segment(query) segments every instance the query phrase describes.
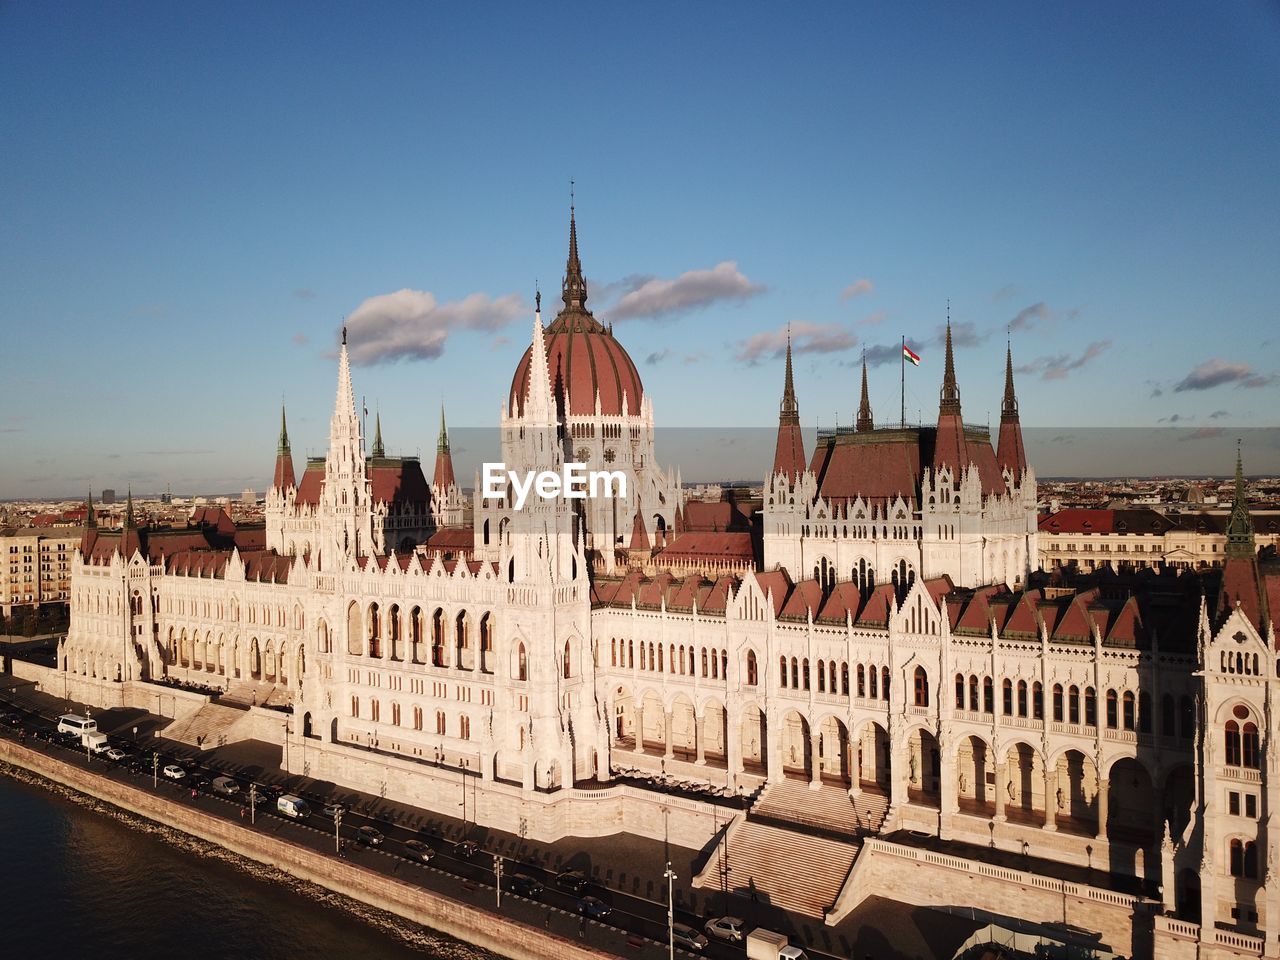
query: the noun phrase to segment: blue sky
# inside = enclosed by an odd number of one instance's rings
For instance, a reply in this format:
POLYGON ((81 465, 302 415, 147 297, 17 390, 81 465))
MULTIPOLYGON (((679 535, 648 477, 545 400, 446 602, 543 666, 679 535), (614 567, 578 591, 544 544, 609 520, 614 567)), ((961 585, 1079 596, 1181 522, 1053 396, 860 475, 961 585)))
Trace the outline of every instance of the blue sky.
MULTIPOLYGON (((386 334, 354 375, 395 451, 432 453, 440 401, 458 426, 492 426, 527 338, 535 280, 555 304, 565 257, 568 181, 575 179, 583 261, 594 307, 636 359, 661 426, 764 426, 775 422, 782 368, 773 351, 788 322, 798 334, 797 379, 805 425, 853 419, 860 352, 912 338, 925 363, 908 374, 908 415, 934 413, 943 357, 934 340, 949 301, 962 343, 956 359, 966 418, 998 417, 1005 331, 1011 322, 1024 424, 1041 428, 1120 426, 1214 432, 1275 426, 1280 387, 1280 6, 1272 2, 1027 5, 582 4, 73 4, 14 2, 0 5, 0 323, 8 391, 0 416, 0 497, 57 495, 106 486, 191 491, 262 489, 270 475, 281 396, 287 401, 296 457, 322 452, 333 400, 333 349, 343 316, 386 334)), ((898 365, 890 362, 871 370, 872 405, 886 419, 897 410, 898 365)), ((1256 469, 1280 470, 1280 451, 1254 450, 1256 469)), ((1080 472, 1119 472, 1080 450, 1080 472)), ((1200 469, 1223 472, 1217 448, 1200 469)))

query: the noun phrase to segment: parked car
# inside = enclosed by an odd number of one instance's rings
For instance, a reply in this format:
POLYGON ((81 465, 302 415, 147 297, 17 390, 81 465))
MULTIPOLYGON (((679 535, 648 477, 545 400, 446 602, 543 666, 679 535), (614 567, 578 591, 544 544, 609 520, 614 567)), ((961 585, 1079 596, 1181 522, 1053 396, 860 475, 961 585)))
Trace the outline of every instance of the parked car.
POLYGON ((129 756, 128 752, 117 747, 112 747, 107 750, 106 753, 107 758, 113 761, 118 762, 126 760, 129 756))
POLYGON ((211 780, 206 776, 202 774, 197 774, 189 781, 189 785, 194 788, 204 791, 208 791, 211 787, 211 780))
POLYGON ((212 790, 216 793, 223 796, 232 797, 238 795, 240 791, 240 784, 234 779, 227 776, 220 776, 213 779, 212 784, 212 790))
POLYGON ((478 852, 478 844, 470 840, 464 840, 456 843, 453 849, 454 856, 460 859, 469 859, 478 852))
POLYGON ((282 785, 276 784, 266 784, 259 787, 258 792, 262 794, 274 802, 285 794, 285 789, 282 785))
POLYGON ((581 895, 583 891, 588 885, 588 880, 582 872, 577 870, 563 871, 555 877, 556 887, 577 895, 581 895))
POLYGON ((672 937, 676 943, 688 949, 700 951, 709 944, 707 937, 692 927, 676 922, 672 927, 672 937))
POLYGON ((533 877, 523 873, 516 873, 510 877, 509 886, 511 891, 521 896, 531 899, 538 899, 544 889, 542 884, 533 877))
POLYGON ((174 764, 167 764, 162 768, 162 772, 165 777, 177 781, 182 780, 187 776, 186 772, 181 766, 174 764))
POLYGON ((404 842, 405 856, 411 859, 425 863, 430 861, 435 855, 435 850, 429 845, 421 840, 411 839, 404 842))
POLYGON ((345 805, 335 802, 326 804, 321 809, 322 814, 330 819, 336 819, 341 815, 345 815, 346 811, 345 805))
POLYGON ((711 937, 725 941, 735 943, 742 942, 745 936, 743 928, 744 922, 741 918, 726 916, 709 920, 704 926, 705 933, 711 937))
POLYGON ((12 727, 17 727, 21 726, 22 722, 20 715, 13 713, 8 713, 4 715, 3 719, 6 724, 12 727))
POLYGON ((356 834, 356 838, 358 842, 364 845, 372 847, 378 847, 382 845, 384 840, 383 834, 372 826, 365 825, 358 828, 356 834))
POLYGON ((612 914, 612 907, 595 896, 584 896, 577 901, 576 908, 578 913, 591 919, 600 920, 612 914))

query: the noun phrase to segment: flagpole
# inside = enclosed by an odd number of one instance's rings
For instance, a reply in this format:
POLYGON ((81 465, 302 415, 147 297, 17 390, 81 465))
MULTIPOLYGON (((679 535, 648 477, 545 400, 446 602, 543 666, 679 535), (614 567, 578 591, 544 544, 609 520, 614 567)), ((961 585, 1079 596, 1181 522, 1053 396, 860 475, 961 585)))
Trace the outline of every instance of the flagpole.
POLYGON ((901 401, 900 422, 902 427, 906 427, 905 413, 905 334, 902 337, 902 349, 900 353, 900 379, 901 401))

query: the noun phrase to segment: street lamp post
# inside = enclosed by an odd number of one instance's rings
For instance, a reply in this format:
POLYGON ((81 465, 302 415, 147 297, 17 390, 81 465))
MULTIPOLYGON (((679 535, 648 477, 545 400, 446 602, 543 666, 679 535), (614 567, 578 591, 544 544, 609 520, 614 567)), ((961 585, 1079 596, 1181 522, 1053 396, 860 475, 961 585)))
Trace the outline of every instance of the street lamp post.
POLYGON ((251 825, 256 825, 256 800, 257 792, 256 783, 251 783, 250 788, 250 811, 251 825))
POLYGON ((289 770, 289 747, 290 727, 288 715, 284 721, 284 764, 286 771, 289 770))
POLYGON ((495 868, 496 907, 501 908, 501 886, 503 861, 500 855, 494 854, 495 868))
POLYGON ((467 822, 466 791, 466 770, 467 762, 464 757, 461 761, 460 771, 462 792, 462 810, 463 832, 465 837, 467 822))
POLYGON ((669 960, 674 960, 674 913, 673 882, 678 876, 672 871, 670 861, 668 861, 664 875, 668 882, 668 934, 669 960))
POLYGON ((341 848, 340 829, 343 816, 342 808, 338 808, 335 812, 334 820, 335 830, 335 853, 341 853, 341 848))
POLYGON ((88 731, 88 723, 90 719, 90 712, 89 707, 86 703, 84 716, 86 721, 85 726, 85 732, 82 736, 86 752, 86 763, 91 762, 90 740, 87 735, 88 731))
POLYGON ((158 789, 158 752, 153 752, 153 789, 158 789))

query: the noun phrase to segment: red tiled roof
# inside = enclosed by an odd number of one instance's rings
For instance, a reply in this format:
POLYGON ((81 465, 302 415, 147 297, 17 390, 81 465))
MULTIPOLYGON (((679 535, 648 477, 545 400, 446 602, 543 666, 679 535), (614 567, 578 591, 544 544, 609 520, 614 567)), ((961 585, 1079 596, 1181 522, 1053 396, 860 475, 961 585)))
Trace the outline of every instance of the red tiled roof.
POLYGON ((723 562, 754 563, 754 552, 750 532, 725 532, 721 533, 691 532, 678 535, 659 555, 669 561, 682 560, 701 560, 723 562))
POLYGON ((426 548, 431 549, 464 550, 471 550, 474 546, 474 531, 472 527, 447 527, 438 529, 426 542, 426 548))
POLYGON ((817 477, 820 495, 828 500, 845 501, 862 497, 869 500, 886 500, 900 495, 909 502, 914 502, 921 477, 920 443, 918 438, 874 440, 870 442, 850 442, 841 436, 820 443, 815 449, 809 468, 817 477))

